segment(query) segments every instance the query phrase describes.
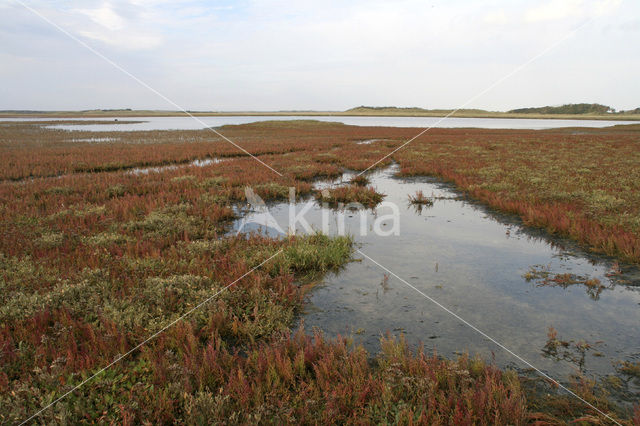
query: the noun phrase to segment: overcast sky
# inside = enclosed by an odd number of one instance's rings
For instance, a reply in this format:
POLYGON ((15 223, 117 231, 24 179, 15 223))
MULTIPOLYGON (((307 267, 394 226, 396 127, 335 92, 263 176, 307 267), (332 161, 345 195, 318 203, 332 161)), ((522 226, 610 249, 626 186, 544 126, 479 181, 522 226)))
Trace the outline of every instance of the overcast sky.
MULTIPOLYGON (((359 105, 417 106, 427 108, 455 108, 578 28, 572 37, 471 103, 469 107, 497 110, 578 102, 598 102, 620 109, 640 108, 640 2, 636 0, 489 0, 313 1, 193 1, 137 0, 107 1, 21 0, 187 110, 271 110, 294 109, 342 110, 359 105)), ((68 110, 102 108, 177 109, 15 1, 0 0, 0 109, 68 110)))

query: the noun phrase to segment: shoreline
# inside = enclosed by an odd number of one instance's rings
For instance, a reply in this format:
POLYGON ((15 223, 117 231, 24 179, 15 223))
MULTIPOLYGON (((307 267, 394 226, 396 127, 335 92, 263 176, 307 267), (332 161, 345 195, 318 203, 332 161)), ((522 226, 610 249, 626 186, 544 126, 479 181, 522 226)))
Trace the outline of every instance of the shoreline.
MULTIPOLYGON (((200 117, 255 116, 259 117, 268 116, 285 116, 308 117, 328 116, 343 117, 414 117, 441 118, 446 117, 450 110, 434 112, 414 113, 366 112, 312 111, 252 111, 198 112, 192 112, 188 114, 178 111, 139 110, 129 111, 116 110, 114 111, 67 111, 23 112, 0 112, 0 118, 100 118, 171 117, 193 116, 200 117)), ((557 114, 499 113, 501 112, 489 113, 458 112, 450 116, 450 118, 484 118, 507 119, 544 119, 567 120, 592 120, 615 121, 640 121, 640 114, 622 115, 557 114)))

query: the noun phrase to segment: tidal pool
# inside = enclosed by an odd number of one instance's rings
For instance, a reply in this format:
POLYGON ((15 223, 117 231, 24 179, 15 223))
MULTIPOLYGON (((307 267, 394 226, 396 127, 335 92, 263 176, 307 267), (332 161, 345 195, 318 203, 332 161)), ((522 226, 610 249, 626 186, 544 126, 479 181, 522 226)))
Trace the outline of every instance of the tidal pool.
POLYGON ((126 173, 137 175, 142 175, 152 173, 160 173, 171 170, 193 166, 198 167, 202 167, 207 166, 212 164, 216 164, 225 160, 218 158, 206 158, 204 159, 198 159, 191 161, 187 163, 178 163, 161 166, 155 166, 135 168, 127 171, 126 173))
MULTIPOLYGON (((359 250, 555 379, 567 383, 571 374, 581 370, 589 378, 600 378, 617 373, 614 364, 620 361, 640 362, 640 271, 633 265, 617 264, 614 259, 588 253, 570 240, 552 237, 544 231, 526 227, 514 216, 497 213, 461 196, 452 186, 432 178, 409 179, 394 178, 396 167, 371 174, 372 185, 385 194, 385 200, 399 206, 399 235, 381 236, 373 232, 373 223, 391 212, 389 208, 348 212, 344 219, 346 231, 355 237, 359 250), (562 340, 589 343, 591 348, 581 352, 572 345, 555 357, 543 353, 551 326, 562 340), (552 282, 543 283, 544 277, 553 278, 556 274, 600 280, 596 288, 580 283, 562 286, 552 282), (416 208, 408 204, 408 196, 420 190, 434 198, 432 207, 416 208), (366 236, 361 233, 361 213, 366 220, 366 236)), ((426 350, 451 358, 462 352, 478 354, 500 366, 524 370, 527 366, 413 289, 356 252, 355 259, 338 272, 330 274, 311 292, 302 318, 306 331, 318 326, 327 336, 350 335, 374 354, 379 350, 379 338, 386 333, 403 333, 412 346, 423 344, 426 350)), ((338 232, 340 213, 314 204, 303 217, 316 228, 321 229, 328 216, 329 234, 338 232)), ((264 210, 244 215, 243 232, 257 230, 276 236, 278 232, 264 210)), ((290 206, 284 203, 268 205, 268 212, 283 230, 287 229, 290 206)), ((618 399, 637 401, 640 388, 631 379, 618 399)), ((392 229, 391 219, 384 219, 380 229, 392 229)), ((299 213, 307 203, 300 202, 295 207, 299 213)), ((322 188, 336 183, 324 182, 317 188, 322 188)), ((234 226, 238 229, 243 221, 237 221, 234 226)))

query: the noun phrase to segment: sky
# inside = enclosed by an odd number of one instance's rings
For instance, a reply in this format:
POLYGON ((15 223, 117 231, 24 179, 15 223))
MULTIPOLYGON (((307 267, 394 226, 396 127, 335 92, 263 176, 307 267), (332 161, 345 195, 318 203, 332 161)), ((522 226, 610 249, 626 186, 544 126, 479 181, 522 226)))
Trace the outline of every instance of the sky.
POLYGON ((343 110, 360 105, 441 108, 467 107, 501 111, 521 107, 597 101, 618 110, 640 108, 640 3, 636 0, 506 0, 465 1, 461 0, 250 1, 82 0, 0 0, 0 109, 67 110, 131 108, 136 109, 177 109, 217 111, 267 110, 343 110), (82 42, 109 59, 116 67, 85 47, 82 42))

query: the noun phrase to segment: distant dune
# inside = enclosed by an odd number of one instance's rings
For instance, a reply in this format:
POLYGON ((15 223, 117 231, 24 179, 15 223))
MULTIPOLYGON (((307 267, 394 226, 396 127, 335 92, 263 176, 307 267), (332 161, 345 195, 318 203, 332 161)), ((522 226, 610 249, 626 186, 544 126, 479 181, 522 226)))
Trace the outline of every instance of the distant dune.
MULTIPOLYGON (((343 111, 286 110, 270 111, 188 111, 189 115, 198 116, 351 116, 393 116, 416 117, 443 117, 449 115, 460 118, 526 118, 620 120, 640 120, 640 108, 624 111, 616 111, 607 105, 580 103, 557 106, 531 107, 515 109, 506 112, 477 109, 427 109, 418 107, 372 106, 359 106, 343 111)), ((43 111, 21 110, 0 110, 0 117, 8 118, 17 117, 55 117, 59 118, 106 117, 184 116, 186 112, 163 110, 136 110, 124 109, 100 109, 77 111, 43 111)))

